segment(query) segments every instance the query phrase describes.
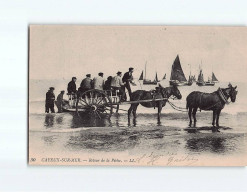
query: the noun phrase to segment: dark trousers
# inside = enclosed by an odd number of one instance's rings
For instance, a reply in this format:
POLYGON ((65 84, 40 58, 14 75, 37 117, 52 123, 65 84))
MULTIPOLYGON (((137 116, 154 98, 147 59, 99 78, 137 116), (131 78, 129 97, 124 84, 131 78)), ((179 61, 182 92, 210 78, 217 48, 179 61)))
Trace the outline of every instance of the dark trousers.
POLYGON ((63 111, 62 102, 57 102, 58 113, 61 113, 63 111))
POLYGON ((54 108, 54 103, 46 103, 45 108, 45 112, 48 113, 49 113, 49 110, 51 110, 51 113, 55 113, 54 108))
POLYGON ((124 90, 124 86, 120 87, 112 87, 112 88, 114 91, 119 90, 119 94, 121 97, 121 101, 126 101, 126 95, 124 90))
MULTIPOLYGON (((131 89, 130 84, 127 82, 125 85, 125 87, 127 90, 129 94, 130 97, 132 92, 131 89)), ((125 89, 124 88, 124 90, 125 90, 125 89)))

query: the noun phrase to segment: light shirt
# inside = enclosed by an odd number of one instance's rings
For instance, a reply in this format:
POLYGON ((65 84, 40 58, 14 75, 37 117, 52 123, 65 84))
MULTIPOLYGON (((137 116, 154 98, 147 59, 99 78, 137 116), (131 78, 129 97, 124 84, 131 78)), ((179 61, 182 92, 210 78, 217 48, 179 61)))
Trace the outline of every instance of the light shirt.
POLYGON ((104 83, 104 79, 100 76, 98 76, 93 79, 93 83, 94 89, 103 90, 104 83))
POLYGON ((124 85, 120 76, 116 76, 112 78, 111 85, 113 87, 120 87, 124 85))

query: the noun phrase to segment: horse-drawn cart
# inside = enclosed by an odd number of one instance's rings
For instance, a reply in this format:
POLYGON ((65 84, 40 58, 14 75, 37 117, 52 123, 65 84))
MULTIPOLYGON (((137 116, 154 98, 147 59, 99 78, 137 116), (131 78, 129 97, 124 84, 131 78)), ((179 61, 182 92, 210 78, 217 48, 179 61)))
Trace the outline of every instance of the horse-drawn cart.
POLYGON ((127 101, 121 102, 121 95, 120 95, 118 90, 102 90, 92 89, 82 93, 77 95, 77 96, 69 94, 69 96, 68 94, 69 100, 64 101, 63 107, 63 111, 66 112, 75 112, 79 115, 81 116, 85 116, 89 115, 92 117, 101 118, 104 116, 108 116, 109 118, 112 114, 114 109, 115 109, 117 113, 120 108, 119 107, 120 105, 129 104, 141 103, 150 102, 155 102, 167 100, 169 98, 155 98, 143 100, 133 101, 127 101))

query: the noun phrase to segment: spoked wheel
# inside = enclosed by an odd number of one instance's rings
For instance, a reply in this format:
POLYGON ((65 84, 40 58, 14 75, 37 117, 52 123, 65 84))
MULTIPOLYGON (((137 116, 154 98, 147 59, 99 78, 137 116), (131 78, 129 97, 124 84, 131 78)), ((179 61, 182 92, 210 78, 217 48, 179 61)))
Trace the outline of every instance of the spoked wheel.
POLYGON ((100 119, 105 116, 111 116, 113 111, 112 102, 108 95, 103 91, 99 90, 91 89, 93 90, 89 90, 79 95, 76 104, 76 111, 78 115, 82 117, 84 116, 88 116, 98 118, 100 119))

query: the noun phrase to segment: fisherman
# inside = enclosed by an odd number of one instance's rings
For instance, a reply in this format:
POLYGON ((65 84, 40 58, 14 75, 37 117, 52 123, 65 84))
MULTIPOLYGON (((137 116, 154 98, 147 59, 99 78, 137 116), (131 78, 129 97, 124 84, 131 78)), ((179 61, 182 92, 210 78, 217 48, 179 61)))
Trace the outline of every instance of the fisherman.
POLYGON ((68 84, 67 90, 69 95, 70 95, 73 94, 71 95, 76 94, 77 90, 76 89, 76 82, 77 78, 76 77, 72 77, 72 79, 68 84))
POLYGON ((91 74, 87 74, 85 79, 83 79, 80 85, 80 88, 78 90, 82 93, 83 93, 91 89, 92 89, 92 83, 91 74))
POLYGON ((63 107, 63 96, 65 92, 63 89, 57 97, 57 99, 56 104, 58 109, 58 113, 61 113, 63 110, 62 105, 63 107))
POLYGON ((103 74, 101 71, 99 74, 98 72, 98 76, 93 79, 93 87, 94 89, 103 90, 104 83, 103 74))
POLYGON ((133 82, 133 75, 132 75, 134 71, 134 68, 130 67, 128 72, 125 73, 122 79, 123 82, 127 84, 124 85, 124 91, 125 93, 125 88, 126 88, 129 94, 129 97, 131 97, 132 92, 131 90, 130 83, 134 85, 136 84, 133 82))
POLYGON ((113 77, 111 83, 111 88, 115 91, 119 90, 117 91, 119 91, 119 95, 121 95, 121 101, 126 101, 126 95, 124 91, 124 87, 125 83, 124 82, 123 83, 121 78, 122 76, 122 72, 118 71, 117 74, 117 76, 113 77))
POLYGON ((54 87, 50 87, 48 92, 46 94, 45 110, 46 114, 47 112, 48 114, 50 109, 52 113, 55 113, 54 108, 55 95, 54 92, 55 88, 54 87))
POLYGON ((106 90, 111 90, 111 86, 112 76, 109 76, 105 82, 103 89, 106 90))

